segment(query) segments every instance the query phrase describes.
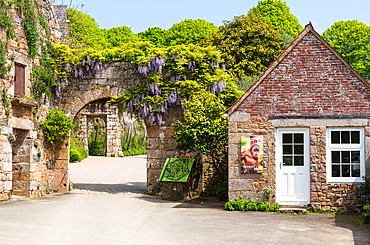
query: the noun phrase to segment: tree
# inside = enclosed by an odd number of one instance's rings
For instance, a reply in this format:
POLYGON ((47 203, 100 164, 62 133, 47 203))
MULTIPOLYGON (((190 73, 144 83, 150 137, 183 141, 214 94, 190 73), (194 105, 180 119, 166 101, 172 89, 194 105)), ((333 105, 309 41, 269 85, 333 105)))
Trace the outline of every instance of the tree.
POLYGON ((346 61, 350 63, 353 68, 362 75, 365 79, 370 80, 370 27, 363 23, 356 20, 351 21, 342 21, 336 22, 321 35, 346 61))
POLYGON ((116 27, 109 29, 103 29, 102 32, 104 36, 105 42, 104 48, 109 48, 118 47, 122 46, 122 44, 132 41, 136 41, 137 40, 137 36, 132 32, 130 27, 124 26, 120 26, 122 27, 116 27))
POLYGON ((210 23, 202 19, 193 20, 191 19, 185 19, 184 21, 175 24, 169 29, 165 32, 164 46, 172 46, 182 44, 200 44, 208 36, 218 31, 218 28, 212 23, 210 23))
POLYGON ((145 41, 149 41, 154 45, 157 47, 163 47, 164 45, 164 41, 166 32, 167 31, 158 27, 151 27, 153 28, 148 28, 148 30, 141 32, 137 34, 140 39, 145 41))
POLYGON ((236 78, 240 79, 245 75, 249 76, 257 74, 266 69, 281 52, 282 51, 283 41, 280 36, 280 34, 268 25, 260 20, 257 16, 253 15, 249 17, 243 15, 239 16, 235 16, 232 21, 225 21, 224 25, 219 28, 219 31, 208 37, 207 44, 215 45, 222 53, 222 58, 223 58, 227 68, 236 78))
POLYGON ((215 182, 221 182, 227 179, 227 165, 228 124, 228 120, 223 115, 226 108, 222 103, 222 101, 213 94, 205 91, 196 96, 190 101, 184 102, 185 109, 184 116, 184 122, 177 121, 174 125, 175 132, 172 137, 175 138, 178 143, 178 149, 183 150, 194 150, 198 149, 207 156, 214 171, 215 182))
POLYGON ((84 13, 73 8, 69 8, 67 14, 68 12, 68 19, 70 23, 68 27, 69 29, 69 46, 72 48, 79 48, 90 47, 96 49, 102 49, 104 45, 104 38, 103 33, 100 29, 99 26, 94 19, 90 16, 84 13))
POLYGON ((258 15, 261 20, 273 28, 280 33, 286 44, 286 45, 290 43, 303 29, 298 20, 293 14, 291 14, 289 6, 284 2, 280 0, 260 0, 257 6, 249 10, 248 15, 249 17, 254 14, 258 15))

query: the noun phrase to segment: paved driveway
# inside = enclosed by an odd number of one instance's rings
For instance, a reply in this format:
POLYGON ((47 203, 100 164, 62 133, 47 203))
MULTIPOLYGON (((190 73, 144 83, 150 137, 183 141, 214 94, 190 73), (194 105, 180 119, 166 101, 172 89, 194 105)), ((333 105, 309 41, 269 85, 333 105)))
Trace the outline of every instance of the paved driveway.
POLYGON ((93 157, 89 157, 81 162, 79 163, 71 163, 69 167, 70 171, 70 179, 74 186, 74 192, 77 193, 95 192, 110 193, 124 193, 128 192, 145 193, 146 189, 146 155, 141 156, 137 156, 121 158, 93 157))
POLYGON ((359 244, 370 244, 370 225, 363 225, 353 215, 336 215, 314 214, 303 216, 280 215, 273 213, 251 212, 231 212, 223 210, 221 205, 214 201, 209 201, 204 204, 187 202, 170 202, 146 196, 141 193, 145 172, 145 162, 143 158, 136 163, 137 158, 126 158, 122 163, 117 159, 109 158, 89 159, 81 164, 71 165, 71 179, 77 183, 83 185, 89 184, 89 176, 94 178, 95 183, 90 183, 91 190, 86 190, 79 194, 71 194, 56 196, 50 195, 46 197, 16 202, 7 202, 0 204, 0 245, 29 244, 105 244, 247 244, 359 244), (122 173, 117 171, 132 169, 134 173, 140 166, 133 167, 134 163, 142 166, 141 177, 135 177, 137 174, 122 173), (90 168, 111 169, 111 174, 102 173, 98 174, 90 168), (110 186, 119 185, 116 194, 110 186), (102 185, 103 190, 93 189, 98 185, 102 185), (109 183, 101 183, 105 178, 109 183), (125 175, 128 179, 120 178, 125 175), (87 164, 91 161, 96 163, 87 164))

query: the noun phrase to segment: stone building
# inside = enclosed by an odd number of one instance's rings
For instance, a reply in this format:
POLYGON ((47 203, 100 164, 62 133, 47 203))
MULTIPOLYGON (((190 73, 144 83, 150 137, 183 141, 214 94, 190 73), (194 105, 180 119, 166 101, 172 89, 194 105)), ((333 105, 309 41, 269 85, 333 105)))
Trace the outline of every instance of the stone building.
POLYGON ((0 31, 0 42, 3 49, 0 56, 4 55, 5 66, 10 68, 0 80, 1 97, 0 110, 0 201, 6 200, 13 195, 21 195, 31 197, 45 193, 47 189, 64 192, 68 191, 68 145, 64 144, 56 153, 56 161, 50 162, 50 152, 43 148, 43 139, 39 132, 39 125, 45 118, 50 107, 48 99, 45 103, 33 100, 32 85, 32 69, 40 64, 42 53, 41 47, 47 42, 57 42, 61 34, 51 0, 36 0, 34 7, 34 19, 38 34, 36 46, 37 50, 36 55, 31 58, 29 54, 30 50, 27 34, 24 27, 25 12, 25 5, 17 7, 6 0, 2 6, 2 18, 7 15, 11 21, 11 25, 5 28, 5 23, 0 31), (14 33, 14 37, 8 33, 14 33), (39 21, 42 17, 43 22, 39 21))
POLYGON ((357 194, 358 185, 364 182, 364 176, 370 176, 370 84, 360 75, 308 24, 290 45, 270 66, 233 106, 228 109, 229 123, 229 199, 234 200, 241 197, 266 200, 286 205, 307 205, 318 209, 348 211, 355 209, 361 201, 357 194), (241 150, 241 140, 247 142, 245 148, 241 150), (258 146, 252 145, 259 142, 258 146))

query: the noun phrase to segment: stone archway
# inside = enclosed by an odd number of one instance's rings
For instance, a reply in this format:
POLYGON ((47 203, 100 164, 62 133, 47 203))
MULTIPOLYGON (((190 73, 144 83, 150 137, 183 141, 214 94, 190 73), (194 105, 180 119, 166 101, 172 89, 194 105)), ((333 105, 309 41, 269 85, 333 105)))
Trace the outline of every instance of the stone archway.
POLYGON ((109 99, 104 99, 96 100, 86 105, 75 115, 73 119, 77 126, 74 131, 74 135, 84 146, 86 151, 89 152, 88 144, 89 132, 92 129, 90 124, 92 120, 102 120, 100 124, 104 125, 105 143, 105 148, 106 150, 104 156, 115 157, 123 156, 121 145, 121 141, 123 128, 118 117, 117 118, 118 110, 116 106, 108 103, 109 99))
MULTIPOLYGON (((71 115, 73 119, 85 106, 94 101, 105 99, 109 99, 119 95, 121 91, 127 90, 132 87, 141 84, 142 78, 137 72, 136 66, 128 62, 114 62, 116 63, 105 64, 101 73, 97 74, 93 77, 79 78, 71 80, 65 90, 61 92, 58 98, 54 98, 54 106, 62 109, 65 113, 71 115)), ((179 152, 176 148, 177 145, 176 140, 170 137, 175 132, 171 124, 178 120, 184 120, 181 108, 169 108, 167 113, 163 117, 161 126, 149 124, 148 117, 144 120, 146 125, 147 131, 147 191, 152 192, 158 192, 162 190, 162 185, 158 180, 166 158, 191 157, 197 154, 191 155, 183 152, 179 152)), ((202 161, 198 154, 198 160, 195 169, 197 178, 189 184, 184 192, 188 192, 194 190, 198 187, 199 180, 202 170, 202 161)))

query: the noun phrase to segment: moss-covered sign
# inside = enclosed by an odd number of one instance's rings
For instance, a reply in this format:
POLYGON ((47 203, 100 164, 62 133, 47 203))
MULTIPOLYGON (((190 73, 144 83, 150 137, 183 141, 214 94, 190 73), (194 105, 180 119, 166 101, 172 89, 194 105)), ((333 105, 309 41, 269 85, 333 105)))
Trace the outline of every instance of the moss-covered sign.
POLYGON ((178 182, 187 182, 189 176, 193 165, 194 159, 190 158, 167 158, 165 164, 163 168, 160 176, 159 181, 178 182))

